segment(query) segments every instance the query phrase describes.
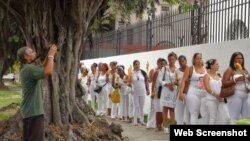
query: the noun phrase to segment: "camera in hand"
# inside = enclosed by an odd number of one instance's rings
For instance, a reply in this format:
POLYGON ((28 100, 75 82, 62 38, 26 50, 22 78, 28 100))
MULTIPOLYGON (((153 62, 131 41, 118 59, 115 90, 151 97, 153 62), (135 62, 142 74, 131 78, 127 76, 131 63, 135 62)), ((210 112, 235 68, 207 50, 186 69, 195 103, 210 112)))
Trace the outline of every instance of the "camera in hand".
MULTIPOLYGON (((51 44, 47 47, 49 48, 43 48, 41 52, 42 53, 37 54, 37 56, 35 60, 34 61, 40 58, 42 60, 44 60, 46 58, 49 51, 53 44, 51 44)), ((59 48, 57 48, 57 51, 59 51, 59 48)))

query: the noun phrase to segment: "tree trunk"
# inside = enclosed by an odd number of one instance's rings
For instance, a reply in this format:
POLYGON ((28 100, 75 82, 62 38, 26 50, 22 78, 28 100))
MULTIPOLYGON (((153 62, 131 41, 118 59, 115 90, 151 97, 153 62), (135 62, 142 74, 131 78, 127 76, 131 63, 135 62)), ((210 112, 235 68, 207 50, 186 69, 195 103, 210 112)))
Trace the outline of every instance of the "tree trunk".
POLYGON ((0 90, 3 89, 7 89, 7 88, 4 83, 3 81, 3 77, 4 73, 5 73, 3 67, 4 69, 4 66, 5 60, 3 56, 0 56, 0 90))
POLYGON ((6 44, 6 39, 5 35, 6 36, 4 31, 5 27, 4 28, 5 23, 3 18, 3 21, 1 18, 0 23, 0 45, 1 43, 0 52, 0 89, 4 89, 8 88, 4 85, 3 78, 4 73, 5 75, 6 69, 5 67, 4 69, 6 58, 7 60, 6 49, 7 51, 6 44))
MULTIPOLYGON (((10 7, 9 11, 13 15, 23 14, 24 19, 18 19, 21 17, 15 16, 14 17, 19 24, 27 45, 35 49, 39 53, 47 55, 48 49, 48 44, 52 42, 56 43, 59 49, 57 55, 55 56, 54 71, 53 75, 42 82, 42 87, 44 102, 47 140, 65 140, 69 141, 74 140, 96 140, 100 139, 115 140, 120 140, 121 134, 121 130, 118 132, 113 132, 109 127, 106 120, 95 118, 93 110, 89 108, 81 97, 85 94, 77 80, 78 69, 82 43, 86 36, 89 28, 89 25, 98 9, 104 0, 71 0, 73 1, 49 0, 37 1, 31 0, 27 0, 22 2, 22 6, 18 5, 18 8, 10 7), (24 8, 20 11, 18 11, 20 7, 24 8), (94 137, 89 135, 95 133, 94 137)), ((6 6, 7 4, 0 0, 0 7, 6 6)))

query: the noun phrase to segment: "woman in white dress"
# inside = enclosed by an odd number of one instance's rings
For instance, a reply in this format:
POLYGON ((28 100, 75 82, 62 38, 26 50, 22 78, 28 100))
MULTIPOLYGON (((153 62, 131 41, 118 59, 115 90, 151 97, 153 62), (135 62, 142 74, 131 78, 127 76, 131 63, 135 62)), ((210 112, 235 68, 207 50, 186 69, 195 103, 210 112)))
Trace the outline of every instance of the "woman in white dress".
POLYGON ((175 63, 177 59, 177 55, 173 52, 170 52, 168 56, 169 67, 165 68, 165 67, 161 69, 160 76, 164 76, 159 78, 164 78, 164 80, 161 79, 160 82, 163 88, 162 87, 162 92, 160 100, 160 103, 163 108, 162 117, 163 115, 163 121, 165 133, 168 133, 169 131, 167 121, 168 113, 170 113, 170 116, 171 124, 175 124, 175 115, 174 110, 176 101, 177 93, 177 79, 175 63))
POLYGON ((84 101, 87 103, 89 90, 88 87, 87 83, 88 79, 88 71, 86 67, 82 67, 81 70, 81 74, 79 78, 81 86, 84 88, 85 92, 85 94, 83 96, 84 101))
POLYGON ((154 97, 153 99, 154 103, 154 107, 156 123, 156 127, 157 127, 156 131, 161 131, 162 129, 162 125, 163 121, 162 116, 162 106, 160 104, 160 93, 158 93, 158 89, 160 85, 160 79, 161 81, 163 76, 159 76, 159 71, 160 73, 161 68, 165 68, 167 65, 167 61, 165 59, 161 58, 160 57, 157 61, 157 67, 154 72, 153 76, 152 85, 152 93, 154 93, 154 97), (160 77, 162 78, 159 78, 160 77))
POLYGON ((184 101, 184 99, 187 101, 185 101, 190 114, 190 124, 198 124, 198 120, 200 117, 200 116, 205 120, 201 122, 203 123, 201 124, 207 124, 207 111, 205 103, 206 101, 205 96, 206 98, 206 93, 203 82, 203 79, 207 72, 203 65, 202 54, 200 53, 195 53, 192 60, 193 64, 193 66, 186 69, 184 73, 183 78, 180 89, 180 100, 184 101), (187 92, 187 96, 184 95, 183 91, 186 84, 184 83, 187 81, 189 81, 189 87, 187 92))
MULTIPOLYGON (((178 98, 177 97, 175 112, 176 117, 176 121, 178 125, 183 124, 189 124, 189 113, 186 107, 186 106, 185 102, 182 101, 178 98)), ((178 86, 182 85, 181 84, 181 83, 185 69, 188 68, 187 63, 186 57, 182 55, 181 54, 178 58, 178 60, 180 68, 179 67, 176 71, 178 78, 178 86)), ((179 98, 179 94, 178 92, 178 96, 179 98)))
POLYGON ((97 68, 97 64, 95 63, 94 62, 91 66, 91 72, 88 77, 88 81, 89 91, 91 98, 91 106, 94 111, 96 110, 95 107, 96 98, 98 94, 94 91, 95 86, 96 88, 96 83, 98 75, 97 68))
POLYGON ((103 87, 101 91, 98 95, 98 108, 97 115, 103 115, 107 114, 107 98, 109 86, 107 85, 109 82, 109 74, 107 73, 108 69, 108 65, 106 63, 102 63, 101 67, 100 68, 101 70, 98 76, 97 83, 97 85, 103 87))
POLYGON ((245 69, 244 62, 244 57, 242 53, 240 52, 236 52, 232 54, 230 61, 230 65, 228 69, 224 73, 222 82, 223 86, 227 87, 231 86, 235 86, 235 90, 234 94, 228 97, 227 98, 229 114, 231 119, 230 124, 235 124, 235 121, 241 118, 243 118, 250 119, 250 95, 247 93, 249 92, 247 87, 246 86, 250 79, 248 71, 245 69), (236 68, 235 65, 236 63, 240 64, 242 68, 242 70, 236 68))
POLYGON ((138 122, 143 125, 145 125, 144 120, 144 110, 143 112, 145 101, 145 97, 146 93, 148 95, 149 93, 148 78, 145 71, 143 72, 140 68, 140 62, 137 60, 136 59, 133 63, 134 70, 132 76, 132 88, 134 104, 134 125, 138 125, 138 122))

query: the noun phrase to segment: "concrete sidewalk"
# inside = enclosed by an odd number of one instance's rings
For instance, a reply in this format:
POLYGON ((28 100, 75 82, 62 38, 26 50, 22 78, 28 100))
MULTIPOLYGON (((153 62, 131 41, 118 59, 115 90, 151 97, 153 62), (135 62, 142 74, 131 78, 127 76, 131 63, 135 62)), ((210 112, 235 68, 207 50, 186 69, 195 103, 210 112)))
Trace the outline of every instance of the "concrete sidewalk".
POLYGON ((123 130, 122 135, 124 139, 124 141, 169 141, 169 134, 164 134, 164 132, 163 131, 159 132, 156 132, 155 129, 146 129, 146 126, 135 126, 124 121, 117 120, 112 120, 109 118, 106 119, 110 122, 112 122, 122 125, 123 130))

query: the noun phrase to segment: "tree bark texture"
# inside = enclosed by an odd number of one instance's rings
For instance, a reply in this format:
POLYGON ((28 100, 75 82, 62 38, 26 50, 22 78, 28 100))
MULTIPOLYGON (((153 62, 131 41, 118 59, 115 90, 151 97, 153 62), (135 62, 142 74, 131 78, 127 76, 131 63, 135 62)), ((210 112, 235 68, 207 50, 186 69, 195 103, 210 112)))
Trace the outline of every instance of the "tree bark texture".
POLYGON ((6 27, 8 23, 8 19, 7 21, 6 17, 2 17, 4 18, 0 18, 0 46, 1 44, 0 51, 0 89, 4 89, 8 88, 4 85, 3 78, 3 76, 6 72, 8 67, 7 67, 11 62, 8 56, 8 54, 10 51, 10 46, 8 46, 8 39, 9 35, 8 33, 9 31, 7 27, 6 27))
MULTIPOLYGON (((86 37, 98 9, 104 2, 104 0, 25 0, 21 1, 9 0, 0 0, 0 8, 4 9, 17 23, 22 33, 28 47, 35 49, 37 53, 41 55, 40 62, 45 58, 48 51, 48 45, 51 43, 56 43, 59 49, 55 59, 54 65, 55 69, 53 75, 42 82, 43 86, 42 89, 44 98, 45 114, 47 133, 49 140, 57 140, 55 135, 50 132, 52 129, 59 128, 63 130, 61 133, 56 132, 66 141, 77 140, 76 134, 83 139, 89 138, 89 136, 78 133, 80 127, 76 129, 75 124, 80 124, 83 129, 86 127, 92 127, 96 121, 93 111, 82 101, 82 96, 84 92, 79 85, 77 78, 80 55, 82 48, 82 44, 86 37)), ((120 138, 114 134, 111 139, 116 140, 120 138)), ((92 138, 100 139, 100 136, 97 135, 92 138)))

